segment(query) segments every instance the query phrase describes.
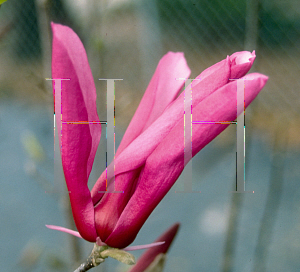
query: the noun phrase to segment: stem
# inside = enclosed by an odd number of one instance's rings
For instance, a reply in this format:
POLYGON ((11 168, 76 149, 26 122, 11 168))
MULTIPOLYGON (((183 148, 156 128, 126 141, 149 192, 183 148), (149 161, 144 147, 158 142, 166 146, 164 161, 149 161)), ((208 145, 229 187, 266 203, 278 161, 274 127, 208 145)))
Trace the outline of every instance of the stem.
POLYGON ((92 268, 97 266, 101 263, 104 262, 104 258, 100 257, 102 256, 100 255, 103 250, 107 249, 107 246, 99 246, 96 244, 94 244, 94 247, 90 255, 85 262, 80 265, 74 272, 83 272, 87 271, 92 268))
POLYGON ((95 267, 92 261, 92 257, 90 255, 89 258, 85 261, 87 262, 82 263, 74 272, 82 272, 87 271, 92 268, 95 267))

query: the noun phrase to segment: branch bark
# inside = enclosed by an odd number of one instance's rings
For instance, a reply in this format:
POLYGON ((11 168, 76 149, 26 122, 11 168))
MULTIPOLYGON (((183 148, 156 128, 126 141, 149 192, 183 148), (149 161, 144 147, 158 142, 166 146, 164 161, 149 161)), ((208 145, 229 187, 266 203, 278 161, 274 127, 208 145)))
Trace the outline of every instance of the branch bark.
POLYGON ((95 267, 92 261, 92 257, 91 256, 86 260, 87 261, 83 263, 73 272, 83 272, 87 271, 92 268, 95 267))

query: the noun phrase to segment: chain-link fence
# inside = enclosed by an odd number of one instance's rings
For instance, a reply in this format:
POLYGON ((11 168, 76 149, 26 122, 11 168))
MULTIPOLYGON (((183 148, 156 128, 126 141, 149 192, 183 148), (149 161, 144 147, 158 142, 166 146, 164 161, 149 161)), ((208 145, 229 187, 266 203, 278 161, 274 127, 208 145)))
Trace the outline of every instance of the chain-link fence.
MULTIPOLYGON (((27 89, 34 89, 35 97, 41 84, 41 59, 47 55, 48 62, 43 64, 49 74, 49 59, 50 42, 49 27, 44 23, 52 20, 71 26, 84 40, 98 76, 117 75, 126 78, 125 88, 134 92, 145 87, 157 62, 162 54, 170 50, 184 52, 194 76, 209 65, 238 50, 256 50, 257 58, 253 70, 267 74, 271 79, 265 89, 255 102, 260 112, 259 118, 268 115, 278 114, 289 120, 292 124, 299 120, 298 109, 300 102, 298 93, 299 89, 298 74, 299 70, 300 14, 298 1, 261 1, 257 0, 245 1, 218 1, 166 0, 156 1, 152 0, 138 1, 90 1, 80 5, 60 0, 46 1, 19 1, 11 0, 2 7, 1 25, 2 55, 10 54, 18 67, 6 70, 6 77, 1 79, 3 86, 10 83, 4 80, 16 77, 16 72, 22 69, 22 65, 26 67, 27 76, 26 82, 34 82, 27 89), (35 72, 28 70, 28 62, 37 68, 35 72)), ((26 93, 22 85, 12 87, 17 93, 21 88, 26 93)), ((11 62, 11 59, 4 59, 2 63, 11 62)))

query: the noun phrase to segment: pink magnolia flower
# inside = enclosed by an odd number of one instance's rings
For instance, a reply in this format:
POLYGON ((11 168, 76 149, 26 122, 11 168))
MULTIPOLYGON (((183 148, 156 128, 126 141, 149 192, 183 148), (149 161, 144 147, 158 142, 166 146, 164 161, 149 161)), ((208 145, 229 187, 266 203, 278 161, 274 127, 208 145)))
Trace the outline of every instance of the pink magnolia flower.
MULTIPOLYGON (((79 233, 67 231, 92 242, 100 239, 111 247, 123 248, 132 243, 143 224, 180 175, 184 167, 184 93, 178 95, 185 81, 176 79, 189 77, 190 72, 183 54, 170 52, 161 59, 136 112, 120 144, 115 157, 115 190, 125 193, 98 193, 106 190, 106 171, 101 175, 90 193, 87 184, 97 148, 100 140, 101 128, 99 124, 62 125, 62 135, 60 140, 63 169, 70 197, 73 215, 79 233)), ((63 82, 61 100, 63 121, 99 121, 96 108, 96 89, 83 45, 75 33, 68 27, 52 23, 53 37, 52 78, 67 78, 71 80, 63 82)), ((237 84, 235 80, 244 76, 250 70, 256 54, 244 51, 235 53, 205 70, 186 88, 192 88, 193 120, 210 121, 233 121, 237 118, 236 108, 237 84)), ((229 125, 209 124, 193 125, 193 134, 192 153, 193 157, 229 125)), ((253 73, 248 75, 245 84, 245 105, 248 106, 264 86, 268 78, 261 74, 253 73)), ((66 232, 63 227, 52 227, 66 232)))

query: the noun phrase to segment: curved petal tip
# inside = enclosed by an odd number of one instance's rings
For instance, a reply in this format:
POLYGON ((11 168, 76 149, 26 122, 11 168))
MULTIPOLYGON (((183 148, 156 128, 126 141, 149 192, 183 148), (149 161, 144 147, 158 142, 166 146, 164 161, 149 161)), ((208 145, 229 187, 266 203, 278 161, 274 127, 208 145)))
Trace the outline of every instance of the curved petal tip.
POLYGON ((77 237, 82 238, 82 237, 79 233, 79 232, 68 229, 63 227, 52 225, 45 225, 47 228, 63 232, 70 234, 77 237))

